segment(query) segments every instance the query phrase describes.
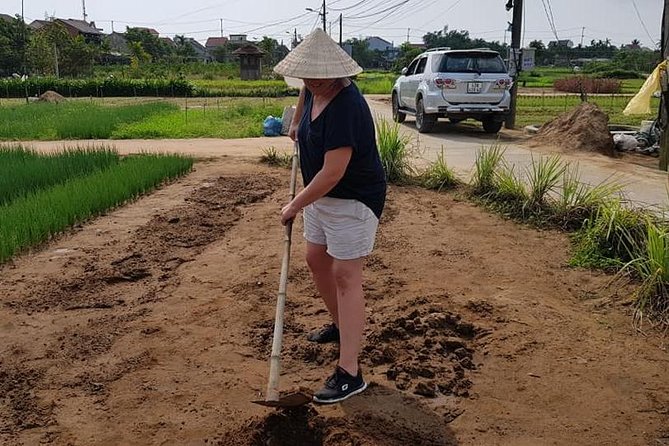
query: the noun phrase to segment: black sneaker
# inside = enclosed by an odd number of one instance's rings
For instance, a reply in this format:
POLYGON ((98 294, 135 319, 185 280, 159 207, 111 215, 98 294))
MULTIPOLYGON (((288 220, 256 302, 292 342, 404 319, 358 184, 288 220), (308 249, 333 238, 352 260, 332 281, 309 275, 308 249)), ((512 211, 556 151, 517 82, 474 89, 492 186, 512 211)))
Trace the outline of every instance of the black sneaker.
POLYGON ((324 387, 313 395, 313 401, 322 404, 330 404, 343 401, 352 396, 361 393, 367 388, 367 384, 362 377, 361 371, 359 369, 357 376, 352 376, 338 365, 334 373, 326 382, 324 387))
POLYGON ((340 338, 339 331, 338 327, 333 323, 328 325, 327 325, 320 329, 308 334, 307 338, 309 341, 323 344, 324 343, 338 342, 340 338))

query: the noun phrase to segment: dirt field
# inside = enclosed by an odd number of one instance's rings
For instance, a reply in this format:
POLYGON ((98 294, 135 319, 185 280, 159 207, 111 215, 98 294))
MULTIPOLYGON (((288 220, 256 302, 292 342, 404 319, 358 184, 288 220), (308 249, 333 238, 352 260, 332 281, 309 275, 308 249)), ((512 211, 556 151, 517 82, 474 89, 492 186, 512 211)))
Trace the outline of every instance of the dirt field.
MULTIPOLYGON (((567 267, 569 243, 565 235, 522 227, 489 214, 452 194, 437 194, 418 189, 391 187, 375 253, 367 261, 366 284, 368 323, 362 368, 373 385, 363 394, 335 407, 311 407, 297 412, 275 412, 249 403, 261 396, 266 384, 282 238, 278 216, 288 192, 288 173, 240 158, 222 158, 197 163, 193 174, 129 205, 103 216, 0 268, 0 443, 8 445, 273 445, 391 446, 456 445, 669 445, 669 357, 665 338, 651 332, 644 336, 632 331, 624 291, 607 288, 610 276, 567 267)), ((336 347, 309 345, 304 335, 327 320, 302 257, 301 223, 297 223, 284 344, 282 387, 318 388, 334 366, 336 347)))

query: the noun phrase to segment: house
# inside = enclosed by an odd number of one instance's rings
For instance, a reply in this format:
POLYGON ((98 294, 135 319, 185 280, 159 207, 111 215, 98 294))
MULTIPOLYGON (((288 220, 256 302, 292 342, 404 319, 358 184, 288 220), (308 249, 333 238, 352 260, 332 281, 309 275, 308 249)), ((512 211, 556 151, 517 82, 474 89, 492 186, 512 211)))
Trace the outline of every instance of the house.
POLYGON ((12 22, 15 18, 9 15, 0 13, 0 20, 10 22, 12 22))
POLYGON ((195 53, 195 60, 203 62, 207 62, 211 61, 211 57, 208 52, 205 46, 200 43, 192 37, 184 37, 184 43, 191 46, 195 53))
POLYGON ((103 39, 104 35, 101 30, 96 28, 94 22, 87 22, 82 20, 72 19, 63 19, 57 18, 52 21, 38 20, 34 20, 29 26, 35 30, 39 30, 53 23, 57 23, 65 27, 66 31, 73 37, 81 36, 88 43, 101 43, 103 39))
POLYGON ((146 31, 150 34, 156 37, 159 37, 159 32, 156 30, 152 28, 140 27, 133 27, 134 29, 142 31, 146 31))
POLYGON ((368 37, 364 40, 367 44, 369 50, 385 52, 394 48, 393 43, 387 41, 377 36, 368 37))
POLYGON ((210 51, 210 52, 219 47, 227 44, 229 40, 227 37, 209 37, 206 42, 205 46, 208 51, 210 51))
POLYGON ((176 44, 173 40, 168 37, 159 37, 159 40, 163 42, 168 46, 171 48, 176 48, 176 44))
POLYGON ((108 35, 104 39, 108 46, 111 54, 116 55, 129 55, 130 53, 127 40, 124 33, 113 32, 108 35))
POLYGON ((246 43, 247 41, 247 35, 245 34, 230 34, 229 39, 230 43, 238 43, 236 44, 242 43, 246 43))
POLYGON ((553 48, 557 47, 560 48, 573 48, 574 44, 572 40, 559 40, 557 41, 553 41, 549 42, 548 47, 553 48))

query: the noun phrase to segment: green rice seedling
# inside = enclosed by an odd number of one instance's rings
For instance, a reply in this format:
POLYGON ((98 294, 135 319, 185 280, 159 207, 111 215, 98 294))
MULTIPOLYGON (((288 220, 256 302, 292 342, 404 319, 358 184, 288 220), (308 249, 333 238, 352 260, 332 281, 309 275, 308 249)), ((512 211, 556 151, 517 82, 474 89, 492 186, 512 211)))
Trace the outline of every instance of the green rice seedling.
POLYGON ((569 230, 580 229, 586 220, 592 218, 600 207, 605 205, 608 201, 619 199, 622 189, 622 185, 616 182, 608 181, 592 186, 582 182, 578 165, 574 166, 568 165, 563 173, 561 191, 555 203, 555 221, 563 228, 569 230))
POLYGON ((423 174, 421 180, 423 187, 434 190, 441 191, 441 190, 455 187, 459 183, 454 172, 447 164, 445 159, 443 147, 437 158, 437 160, 430 164, 423 174))
POLYGON ((292 168, 292 154, 280 152, 273 146, 263 150, 263 155, 262 153, 260 161, 271 166, 278 166, 288 168, 292 168))
POLYGON ((410 137, 400 135, 400 125, 396 123, 391 123, 385 119, 378 119, 376 128, 378 148, 382 164, 384 168, 386 176, 388 182, 396 184, 405 184, 410 182, 415 173, 414 169, 410 162, 411 152, 409 145, 410 141, 410 137))
POLYGON ((496 172, 503 158, 505 151, 499 142, 495 142, 490 147, 483 147, 476 152, 475 171, 473 181, 474 193, 481 195, 485 195, 494 191, 496 187, 496 172))
POLYGON ((527 202, 527 207, 534 209, 540 209, 546 206, 547 195, 554 190, 565 170, 565 166, 558 155, 554 155, 548 158, 542 158, 538 163, 533 159, 530 167, 528 170, 529 192, 527 202))
POLYGON ((646 230, 645 237, 641 240, 632 233, 626 235, 628 242, 628 254, 633 259, 623 266, 622 271, 630 271, 641 280, 641 284, 635 292, 637 311, 636 318, 638 322, 642 322, 646 315, 653 314, 664 320, 665 324, 669 324, 669 227, 664 223, 659 223, 649 218, 646 224, 646 230))
POLYGON ((0 147, 0 163, 3 167, 3 173, 0 177, 0 205, 7 203, 17 198, 64 182, 73 178, 87 175, 96 171, 105 169, 119 162, 119 155, 114 149, 103 147, 94 149, 86 148, 72 148, 51 154, 39 154, 20 146, 12 147, 0 147))
POLYGON ((88 219, 152 189, 164 181, 184 174, 192 168, 192 159, 176 155, 154 155, 144 154, 126 157, 117 164, 89 175, 72 179, 64 183, 18 198, 7 204, 0 206, 0 264, 23 250, 43 242, 74 224, 88 219))

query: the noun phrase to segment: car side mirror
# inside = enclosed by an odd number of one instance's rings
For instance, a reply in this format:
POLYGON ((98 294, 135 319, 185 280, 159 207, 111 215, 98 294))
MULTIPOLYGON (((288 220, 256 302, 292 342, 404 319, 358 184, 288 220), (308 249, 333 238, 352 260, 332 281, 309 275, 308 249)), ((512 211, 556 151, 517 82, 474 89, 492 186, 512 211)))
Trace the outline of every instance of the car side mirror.
POLYGON ((405 67, 401 70, 401 74, 403 75, 407 75, 406 74, 408 71, 407 67, 405 67))

